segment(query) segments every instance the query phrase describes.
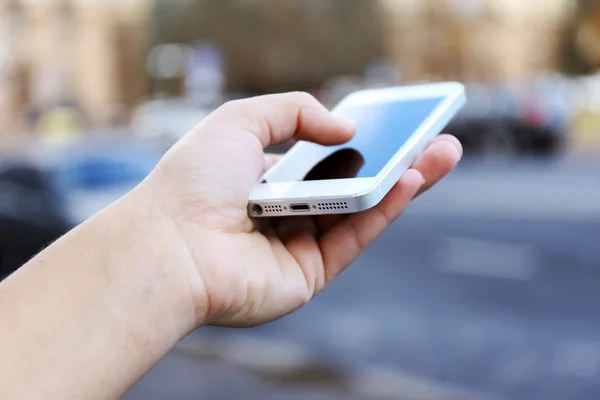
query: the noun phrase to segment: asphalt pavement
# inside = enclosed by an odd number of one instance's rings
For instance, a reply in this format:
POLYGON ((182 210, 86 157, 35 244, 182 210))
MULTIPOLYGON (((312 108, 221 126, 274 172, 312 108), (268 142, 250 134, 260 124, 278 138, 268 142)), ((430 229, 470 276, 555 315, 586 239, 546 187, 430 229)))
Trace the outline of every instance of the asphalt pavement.
POLYGON ((202 329, 190 336, 123 398, 127 400, 147 399, 330 399, 506 399, 551 400, 600 398, 600 319, 597 312, 600 292, 600 163, 569 161, 554 162, 466 162, 442 184, 416 202, 365 254, 324 293, 300 312, 269 325, 249 330, 202 329))

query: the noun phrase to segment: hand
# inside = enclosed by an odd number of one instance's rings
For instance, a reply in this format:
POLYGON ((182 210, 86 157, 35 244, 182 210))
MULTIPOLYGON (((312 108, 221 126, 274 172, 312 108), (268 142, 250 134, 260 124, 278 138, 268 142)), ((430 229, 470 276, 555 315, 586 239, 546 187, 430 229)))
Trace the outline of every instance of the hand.
POLYGON ((251 189, 259 177, 275 158, 265 155, 263 149, 272 144, 280 143, 292 138, 328 145, 343 143, 351 138, 355 129, 354 124, 332 114, 308 94, 291 93, 261 97, 228 103, 216 111, 171 149, 139 190, 150 191, 152 200, 165 222, 174 226, 181 236, 173 239, 184 242, 190 257, 186 274, 197 326, 206 325, 241 327, 258 325, 281 317, 300 308, 326 287, 328 283, 348 267, 405 209, 412 199, 436 183, 456 166, 462 155, 461 145, 453 136, 444 135, 432 142, 426 151, 379 205, 366 212, 345 216, 299 217, 254 221, 247 216, 247 203, 251 189))

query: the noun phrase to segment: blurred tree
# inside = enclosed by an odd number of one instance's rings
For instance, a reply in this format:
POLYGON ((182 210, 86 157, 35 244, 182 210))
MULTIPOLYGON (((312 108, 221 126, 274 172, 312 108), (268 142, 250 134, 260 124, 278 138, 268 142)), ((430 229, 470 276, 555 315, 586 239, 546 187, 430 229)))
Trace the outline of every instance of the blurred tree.
POLYGON ((596 0, 574 0, 574 5, 575 11, 565 29, 564 40, 562 46, 562 66, 563 72, 574 75, 591 73, 600 68, 600 1, 596 0))
POLYGON ((226 59, 228 89, 255 93, 274 92, 296 89, 308 90, 320 87, 328 78, 343 74, 362 74, 369 62, 385 55, 384 35, 378 2, 361 0, 228 0, 154 0, 152 31, 152 43, 181 42, 193 43, 200 40, 211 40, 220 47, 226 59))

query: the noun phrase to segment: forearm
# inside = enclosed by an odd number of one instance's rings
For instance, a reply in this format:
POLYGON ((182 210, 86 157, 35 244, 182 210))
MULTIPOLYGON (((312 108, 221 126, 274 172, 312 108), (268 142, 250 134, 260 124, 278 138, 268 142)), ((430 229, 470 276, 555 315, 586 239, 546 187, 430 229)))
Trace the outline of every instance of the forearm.
POLYGON ((181 265, 189 262, 184 243, 172 239, 178 235, 175 229, 158 222, 158 217, 151 209, 143 209, 144 215, 140 214, 140 205, 132 198, 127 198, 108 208, 55 243, 0 285, 0 391, 9 398, 117 398, 142 376, 187 333, 194 328, 194 310, 190 308, 189 290, 186 286, 185 268, 181 265))

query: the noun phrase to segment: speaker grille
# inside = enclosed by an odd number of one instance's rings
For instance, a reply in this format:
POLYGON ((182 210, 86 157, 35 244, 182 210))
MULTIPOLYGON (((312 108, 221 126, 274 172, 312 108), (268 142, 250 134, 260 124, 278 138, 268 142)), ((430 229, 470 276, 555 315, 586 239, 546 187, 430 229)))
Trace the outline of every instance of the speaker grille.
MULTIPOLYGON (((312 208, 321 211, 341 211, 348 210, 348 203, 344 202, 331 202, 329 203, 319 203, 312 206, 312 208)), ((263 207, 265 214, 275 214, 282 213, 288 209, 280 205, 267 205, 263 207)))
POLYGON ((279 213, 283 212, 283 206, 273 205, 271 206, 264 206, 264 209, 265 213, 279 213))
POLYGON ((347 210, 349 205, 345 202, 336 202, 334 203, 321 203, 317 204, 317 209, 321 211, 342 210, 347 210))

